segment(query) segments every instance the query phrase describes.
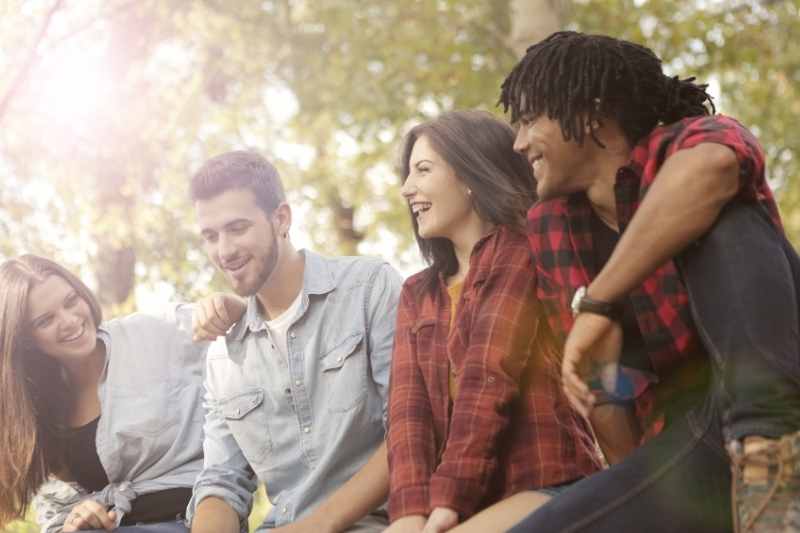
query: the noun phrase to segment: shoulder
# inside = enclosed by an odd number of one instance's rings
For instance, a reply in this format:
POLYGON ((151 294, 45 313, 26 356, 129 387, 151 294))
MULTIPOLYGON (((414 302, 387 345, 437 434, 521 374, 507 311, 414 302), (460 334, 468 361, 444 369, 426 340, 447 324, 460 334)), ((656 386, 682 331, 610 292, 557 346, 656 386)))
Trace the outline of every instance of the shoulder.
POLYGON ((690 148, 703 143, 711 143, 727 145, 738 151, 747 147, 760 149, 755 136, 744 126, 734 118, 723 115, 709 115, 703 116, 689 117, 674 123, 661 126, 656 128, 638 144, 633 153, 633 159, 642 162, 651 158, 663 159, 678 150, 690 148))
POLYGON ((175 325, 166 320, 164 317, 138 312, 131 314, 119 317, 106 321, 101 326, 111 334, 120 333, 144 333, 151 332, 155 330, 171 330, 175 329, 175 325))
POLYGON ((481 279, 492 273, 507 273, 511 271, 523 271, 532 273, 531 252, 526 235, 517 229, 507 226, 500 226, 486 241, 478 251, 475 259, 478 272, 474 279, 481 279))
POLYGON ((331 257, 311 253, 307 256, 315 263, 322 265, 324 269, 328 271, 336 285, 350 281, 359 282, 364 282, 374 278, 380 274, 384 274, 393 277, 401 278, 396 270, 385 260, 379 257, 365 256, 343 256, 331 257))

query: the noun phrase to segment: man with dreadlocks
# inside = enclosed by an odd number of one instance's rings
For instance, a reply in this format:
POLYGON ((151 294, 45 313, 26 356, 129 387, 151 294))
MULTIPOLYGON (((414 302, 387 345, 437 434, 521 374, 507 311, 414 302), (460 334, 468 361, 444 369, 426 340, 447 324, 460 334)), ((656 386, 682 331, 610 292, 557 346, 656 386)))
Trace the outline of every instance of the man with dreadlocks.
POLYGON ((591 421, 612 466, 572 487, 520 523, 513 531, 686 532, 730 531, 733 525, 737 531, 800 531, 800 342, 798 312, 800 260, 784 236, 776 204, 765 179, 764 155, 755 137, 734 119, 716 114, 705 85, 663 74, 660 60, 649 48, 605 36, 560 32, 533 46, 504 82, 500 100, 519 128, 515 146, 533 165, 540 202, 529 211, 529 239, 537 271, 538 297, 546 305, 551 327, 565 337, 561 382, 574 407, 591 421))

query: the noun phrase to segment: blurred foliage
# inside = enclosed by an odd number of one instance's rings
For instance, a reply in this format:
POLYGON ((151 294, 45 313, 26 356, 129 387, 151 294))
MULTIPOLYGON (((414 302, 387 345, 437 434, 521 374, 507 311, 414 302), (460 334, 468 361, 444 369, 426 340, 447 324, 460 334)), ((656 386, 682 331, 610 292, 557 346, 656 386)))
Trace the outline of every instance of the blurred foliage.
MULTIPOLYGON (((282 0, 85 0, 60 4, 33 56, 29 53, 54 2, 6 0, 0 4, 0 97, 14 89, 9 108, 0 110, 0 258, 31 251, 53 257, 85 276, 112 313, 135 307, 133 284, 170 297, 190 298, 220 285, 204 256, 193 226, 193 213, 186 196, 188 176, 209 156, 230 149, 252 147, 274 160, 282 172, 297 221, 317 249, 329 253, 383 253, 401 268, 417 263, 407 213, 398 195, 395 161, 402 135, 413 123, 447 109, 479 107, 495 112, 500 83, 516 61, 506 42, 513 26, 508 0, 282 0)), ((800 110, 800 0, 572 0, 565 16, 565 27, 610 34, 645 43, 665 59, 667 72, 710 82, 720 110, 734 116, 756 132, 767 151, 769 178, 777 190, 790 238, 800 241, 800 130, 795 126, 800 110)), ((27 531, 21 523, 9 531, 27 531)))
MULTIPOLYGON (((132 308, 131 287, 138 285, 188 298, 219 285, 200 249, 186 192, 187 177, 209 156, 232 148, 253 147, 278 162, 299 222, 315 247, 326 253, 382 253, 400 267, 418 263, 404 206, 397 193, 396 156, 402 135, 414 122, 447 109, 477 107, 494 110, 500 82, 516 60, 506 43, 511 27, 508 0, 377 0, 367 3, 350 0, 241 0, 237 2, 173 0, 89 1, 61 5, 39 47, 37 60, 0 122, 0 257, 30 251, 56 257, 92 280, 106 306, 117 312, 132 308)), ((793 126, 800 107, 800 41, 797 37, 800 0, 574 0, 566 15, 566 26, 644 41, 666 60, 668 72, 711 81, 721 109, 756 130, 767 150, 771 180, 778 189, 791 237, 800 237, 800 191, 790 179, 798 173, 799 134, 793 126)), ((7 14, 0 19, 2 49, 0 91, 5 91, 24 64, 36 31, 52 3, 6 0, 7 14)))

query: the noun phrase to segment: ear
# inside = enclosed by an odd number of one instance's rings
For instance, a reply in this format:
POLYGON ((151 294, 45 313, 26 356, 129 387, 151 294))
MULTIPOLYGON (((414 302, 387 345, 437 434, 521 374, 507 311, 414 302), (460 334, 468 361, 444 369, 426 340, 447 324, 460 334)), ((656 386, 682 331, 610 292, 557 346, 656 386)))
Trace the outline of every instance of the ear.
POLYGON ((275 230, 279 238, 286 238, 291 227, 292 219, 292 214, 290 206, 286 202, 282 202, 272 213, 272 221, 275 227, 275 230))

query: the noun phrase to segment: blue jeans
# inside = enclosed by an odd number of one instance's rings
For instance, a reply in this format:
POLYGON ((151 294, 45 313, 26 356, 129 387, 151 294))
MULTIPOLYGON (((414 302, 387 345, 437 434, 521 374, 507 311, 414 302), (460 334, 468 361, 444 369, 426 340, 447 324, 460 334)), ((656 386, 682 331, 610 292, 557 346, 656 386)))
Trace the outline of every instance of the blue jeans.
POLYGON ((580 482, 563 494, 556 497, 511 529, 512 533, 590 531, 594 533, 639 532, 655 533, 679 531, 689 533, 727 532, 732 529, 730 498, 730 465, 723 443, 749 435, 776 437, 800 429, 800 321, 798 314, 800 295, 800 259, 786 239, 771 224, 761 207, 734 203, 725 209, 710 232, 676 258, 689 295, 694 322, 709 358, 713 379, 706 392, 682 413, 674 409, 663 434, 643 445, 622 462, 580 482))
MULTIPOLYGON (((113 530, 116 533, 189 533, 189 529, 182 520, 178 521, 162 522, 157 523, 137 525, 122 526, 113 530)), ((81 533, 108 533, 105 529, 94 529, 92 530, 82 530, 81 533)))

